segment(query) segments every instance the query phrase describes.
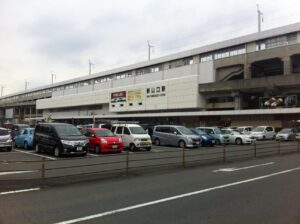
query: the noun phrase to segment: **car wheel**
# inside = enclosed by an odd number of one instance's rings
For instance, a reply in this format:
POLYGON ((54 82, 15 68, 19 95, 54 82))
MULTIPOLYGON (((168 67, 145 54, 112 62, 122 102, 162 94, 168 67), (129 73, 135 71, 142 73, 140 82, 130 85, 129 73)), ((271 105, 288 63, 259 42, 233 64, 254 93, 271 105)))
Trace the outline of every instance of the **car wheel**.
POLYGON ((238 138, 235 140, 235 143, 238 145, 242 145, 243 144, 242 139, 238 138))
POLYGON ((135 151, 136 149, 136 148, 135 144, 131 143, 129 146, 129 150, 131 151, 135 151))
POLYGON ((55 157, 59 157, 61 154, 61 153, 58 147, 55 147, 54 151, 54 155, 55 157))
POLYGON ((179 145, 180 148, 185 148, 186 147, 186 143, 184 141, 180 141, 178 145, 179 145))
POLYGON ((12 151, 12 147, 8 147, 7 150, 8 151, 12 151))
POLYGON ((41 152, 40 148, 38 144, 36 144, 35 147, 35 151, 36 153, 40 153, 41 152))
POLYGON ((221 145, 221 141, 218 139, 215 140, 216 145, 221 145))
POLYGON ((160 141, 157 137, 157 140, 156 138, 154 142, 156 146, 160 146, 160 141))
POLYGON ((28 150, 28 143, 26 142, 24 142, 24 149, 27 150, 28 150))
POLYGON ((100 149, 99 145, 96 145, 95 148, 95 153, 99 154, 100 153, 100 149))

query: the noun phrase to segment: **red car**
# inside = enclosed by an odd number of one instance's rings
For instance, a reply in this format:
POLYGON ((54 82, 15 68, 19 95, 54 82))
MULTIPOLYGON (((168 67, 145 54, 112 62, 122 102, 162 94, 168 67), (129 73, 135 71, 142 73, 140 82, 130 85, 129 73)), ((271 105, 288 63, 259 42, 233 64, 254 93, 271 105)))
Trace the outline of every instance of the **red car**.
POLYGON ((121 152, 123 149, 123 144, 121 138, 113 134, 110 130, 103 128, 90 128, 86 129, 81 130, 84 135, 89 138, 89 151, 96 152, 94 153, 107 152, 121 152))

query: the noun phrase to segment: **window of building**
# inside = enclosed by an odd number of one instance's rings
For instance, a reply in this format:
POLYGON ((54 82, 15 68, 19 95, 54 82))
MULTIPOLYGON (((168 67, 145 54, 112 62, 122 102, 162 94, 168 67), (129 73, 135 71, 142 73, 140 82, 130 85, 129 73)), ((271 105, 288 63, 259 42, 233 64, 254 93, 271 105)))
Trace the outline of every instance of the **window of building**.
POLYGON ((132 72, 127 72, 123 73, 119 73, 116 75, 116 79, 122 79, 127 78, 132 76, 132 72))
POLYGON ((262 50, 278 47, 283 46, 290 44, 293 44, 297 42, 297 35, 296 33, 292 33, 287 35, 275 37, 263 40, 262 41, 258 41, 256 45, 256 49, 257 51, 262 50))
POLYGON ((136 70, 136 75, 141 75, 151 73, 158 72, 162 70, 162 66, 160 65, 156 65, 148 67, 139 69, 136 70))
POLYGON ((170 69, 183 66, 189 65, 193 64, 193 58, 191 57, 187 58, 186 58, 173 61, 169 62, 169 69, 170 69))

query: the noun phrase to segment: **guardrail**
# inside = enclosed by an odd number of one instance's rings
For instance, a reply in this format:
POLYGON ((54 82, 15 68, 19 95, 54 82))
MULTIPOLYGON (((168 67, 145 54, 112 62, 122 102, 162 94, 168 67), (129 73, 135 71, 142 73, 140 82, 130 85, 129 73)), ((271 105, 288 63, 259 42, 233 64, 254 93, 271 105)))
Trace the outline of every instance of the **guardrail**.
POLYGON ((33 179, 44 179, 56 177, 66 177, 82 175, 110 173, 111 174, 119 174, 127 176, 147 169, 156 170, 162 167, 168 168, 172 167, 183 168, 200 165, 246 159, 256 158, 266 156, 277 155, 300 152, 300 141, 291 141, 287 142, 277 141, 272 142, 262 142, 249 145, 225 145, 217 147, 209 147, 194 149, 171 150, 152 153, 150 152, 142 152, 132 153, 127 151, 127 153, 102 155, 93 157, 69 158, 62 158, 58 160, 47 160, 44 158, 34 161, 0 161, 1 168, 5 164, 6 169, 1 169, 1 172, 24 172, 23 175, 17 176, 18 175, 0 176, 0 180, 33 179))

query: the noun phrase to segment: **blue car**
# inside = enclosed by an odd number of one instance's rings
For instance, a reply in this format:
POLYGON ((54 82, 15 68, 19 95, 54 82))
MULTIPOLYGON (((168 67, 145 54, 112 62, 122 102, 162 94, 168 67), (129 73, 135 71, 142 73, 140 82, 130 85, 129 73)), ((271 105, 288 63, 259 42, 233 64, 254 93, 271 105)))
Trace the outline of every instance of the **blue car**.
POLYGON ((215 144, 215 139, 214 137, 199 129, 194 128, 190 128, 191 131, 197 135, 200 136, 202 141, 201 142, 201 146, 214 146, 215 144))
POLYGON ((14 141, 14 147, 21 147, 25 149, 32 148, 33 144, 32 146, 33 140, 33 136, 34 128, 25 128, 19 135, 15 136, 14 141))

